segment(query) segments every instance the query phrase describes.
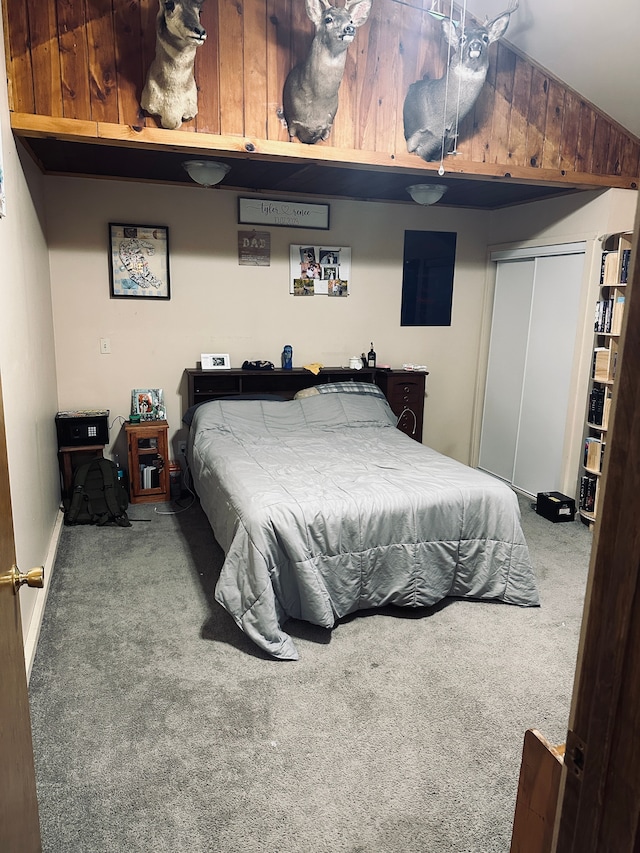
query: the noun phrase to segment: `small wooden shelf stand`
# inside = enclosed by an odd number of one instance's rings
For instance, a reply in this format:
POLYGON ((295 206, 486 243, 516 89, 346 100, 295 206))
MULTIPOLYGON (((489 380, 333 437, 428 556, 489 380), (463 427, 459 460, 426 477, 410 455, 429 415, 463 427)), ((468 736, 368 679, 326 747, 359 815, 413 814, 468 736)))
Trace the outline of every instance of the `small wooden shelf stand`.
POLYGON ((169 493, 168 422, 163 420, 124 424, 127 439, 130 497, 131 504, 169 501, 169 493), (145 487, 145 476, 149 478, 148 483, 145 487), (149 474, 144 475, 147 468, 149 474))

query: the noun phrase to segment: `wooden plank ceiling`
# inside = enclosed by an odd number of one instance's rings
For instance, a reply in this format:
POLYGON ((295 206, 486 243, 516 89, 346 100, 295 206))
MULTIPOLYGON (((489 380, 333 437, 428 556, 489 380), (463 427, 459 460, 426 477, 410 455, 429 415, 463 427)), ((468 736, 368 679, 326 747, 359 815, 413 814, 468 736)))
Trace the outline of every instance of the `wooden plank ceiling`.
POLYGON ((201 19, 209 38, 196 54, 195 75, 199 91, 199 115, 176 130, 164 130, 140 109, 139 98, 155 48, 156 0, 3 0, 12 129, 47 173, 191 184, 181 164, 187 157, 212 158, 233 166, 222 186, 243 191, 291 195, 409 201, 405 186, 418 182, 445 184, 450 188, 440 204, 490 209, 570 192, 611 187, 637 189, 640 170, 640 141, 503 42, 492 45, 488 78, 472 113, 461 124, 457 153, 444 158, 445 175, 438 175, 439 162, 427 163, 407 152, 402 127, 402 106, 409 84, 425 75, 441 77, 446 65, 446 50, 439 23, 427 12, 432 0, 374 0, 371 14, 349 49, 337 116, 329 140, 312 146, 290 141, 277 115, 287 72, 308 50, 313 31, 302 0, 204 0, 201 19))

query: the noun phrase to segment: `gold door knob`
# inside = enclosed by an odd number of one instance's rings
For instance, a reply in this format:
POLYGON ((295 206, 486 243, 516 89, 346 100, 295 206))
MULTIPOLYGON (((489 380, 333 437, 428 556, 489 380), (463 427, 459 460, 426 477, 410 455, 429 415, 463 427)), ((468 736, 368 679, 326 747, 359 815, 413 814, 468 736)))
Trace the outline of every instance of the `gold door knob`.
POLYGON ((25 584, 30 587, 42 588, 44 584, 44 566, 36 567, 22 574, 14 564, 9 571, 0 576, 0 584, 12 584, 16 593, 18 592, 21 586, 25 584))

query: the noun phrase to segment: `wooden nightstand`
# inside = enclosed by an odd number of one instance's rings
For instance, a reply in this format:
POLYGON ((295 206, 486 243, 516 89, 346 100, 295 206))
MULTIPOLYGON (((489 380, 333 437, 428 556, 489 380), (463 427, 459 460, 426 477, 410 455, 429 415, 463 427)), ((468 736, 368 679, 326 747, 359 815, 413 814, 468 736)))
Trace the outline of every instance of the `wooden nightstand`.
POLYGON ((125 430, 127 438, 130 498, 132 504, 140 503, 169 501, 169 493, 168 422, 163 420, 145 421, 138 424, 125 423, 125 430))
POLYGON ((400 418, 397 428, 417 441, 422 443, 425 387, 427 372, 395 371, 376 370, 376 383, 383 391, 393 412, 400 418))

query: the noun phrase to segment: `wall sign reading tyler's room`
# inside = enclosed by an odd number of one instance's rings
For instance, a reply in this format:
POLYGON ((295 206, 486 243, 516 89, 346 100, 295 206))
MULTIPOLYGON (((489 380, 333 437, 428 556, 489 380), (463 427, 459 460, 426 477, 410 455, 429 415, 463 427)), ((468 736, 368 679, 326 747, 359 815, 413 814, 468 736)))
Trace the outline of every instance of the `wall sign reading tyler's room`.
POLYGON ((329 230, 329 204, 312 204, 295 201, 277 201, 255 198, 238 198, 238 224, 255 224, 318 229, 329 230))

